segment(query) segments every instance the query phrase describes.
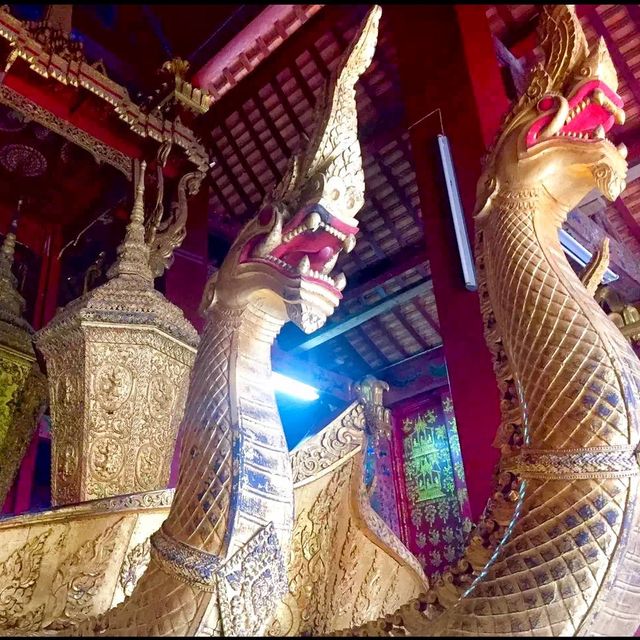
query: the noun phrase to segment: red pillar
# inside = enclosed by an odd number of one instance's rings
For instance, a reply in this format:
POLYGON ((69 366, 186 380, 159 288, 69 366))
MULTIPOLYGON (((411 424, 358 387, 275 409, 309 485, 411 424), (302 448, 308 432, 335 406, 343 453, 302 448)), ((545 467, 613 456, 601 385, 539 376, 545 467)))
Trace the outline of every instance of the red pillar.
POLYGON ((166 272, 165 281, 165 294, 168 299, 182 309, 187 317, 199 331, 202 327, 203 320, 199 314, 198 309, 206 283, 208 260, 208 189, 204 184, 198 193, 189 200, 189 205, 187 223, 187 234, 180 248, 175 251, 175 259, 171 268, 166 272))
MULTIPOLYGON (((481 169, 481 159, 499 125, 508 105, 483 5, 396 5, 386 7, 384 19, 388 20, 397 53, 408 127, 435 109, 441 109, 443 126, 450 143, 469 235, 473 245, 474 226, 472 218, 476 186, 481 169)), ((409 129, 434 289, 473 518, 478 517, 489 495, 492 472, 499 454, 491 445, 499 422, 499 396, 490 357, 484 338, 478 296, 464 287, 449 205, 441 176, 441 164, 435 137, 440 131, 439 116, 435 114, 409 129)))
MULTIPOLYGON (((187 221, 187 234, 181 247, 175 253, 175 259, 171 268, 166 272, 165 281, 165 294, 168 299, 182 309, 186 316, 199 332, 202 328, 203 320, 198 311, 207 278, 208 256, 208 188, 203 185, 198 193, 189 200, 189 211, 187 221)), ((177 438, 170 474, 169 486, 173 487, 177 484, 181 435, 181 431, 177 438)))

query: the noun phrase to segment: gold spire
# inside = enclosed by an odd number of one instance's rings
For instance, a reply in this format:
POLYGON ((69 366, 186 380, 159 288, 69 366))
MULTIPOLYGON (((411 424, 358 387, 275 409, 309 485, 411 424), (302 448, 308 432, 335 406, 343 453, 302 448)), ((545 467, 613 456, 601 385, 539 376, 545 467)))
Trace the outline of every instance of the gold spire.
MULTIPOLYGON (((18 215, 13 219, 8 232, 0 248, 0 307, 7 313, 11 315, 20 317, 24 311, 25 303, 23 298, 17 290, 17 280, 12 272, 12 268, 15 252, 16 234, 18 215)), ((18 214, 20 210, 21 201, 18 206, 18 214)))
POLYGON ((143 161, 139 164, 138 179, 135 192, 135 199, 129 224, 123 241, 117 250, 118 256, 114 264, 107 273, 109 280, 118 277, 136 278, 153 287, 153 276, 149 264, 149 248, 145 241, 144 214, 144 175, 147 163, 143 161))

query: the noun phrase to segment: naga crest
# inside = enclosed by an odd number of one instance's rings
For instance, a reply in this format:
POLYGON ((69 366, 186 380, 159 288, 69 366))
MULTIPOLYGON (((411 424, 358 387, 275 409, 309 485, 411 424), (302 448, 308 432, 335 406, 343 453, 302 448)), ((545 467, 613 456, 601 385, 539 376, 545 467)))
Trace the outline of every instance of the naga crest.
POLYGON ((590 51, 579 20, 572 5, 544 5, 541 10, 539 29, 545 60, 532 69, 526 91, 513 106, 485 161, 484 179, 479 182, 478 211, 486 213, 490 199, 502 188, 513 190, 542 187, 565 210, 572 208, 595 186, 609 199, 614 200, 624 189, 627 169, 625 145, 616 148, 606 137, 614 123, 624 124, 623 99, 617 94, 618 78, 603 38, 590 51))
POLYGON ((338 63, 316 105, 313 120, 315 129, 300 153, 292 158, 285 176, 262 205, 258 215, 242 229, 219 270, 207 284, 201 308, 206 311, 215 299, 230 307, 242 306, 257 295, 275 300, 283 315, 309 334, 322 326, 338 305, 346 282, 344 274, 331 275, 341 250, 349 252, 353 249, 358 228, 357 214, 364 203, 364 176, 358 135, 355 83, 370 64, 375 50, 381 9, 375 5, 367 15, 354 39, 338 63))

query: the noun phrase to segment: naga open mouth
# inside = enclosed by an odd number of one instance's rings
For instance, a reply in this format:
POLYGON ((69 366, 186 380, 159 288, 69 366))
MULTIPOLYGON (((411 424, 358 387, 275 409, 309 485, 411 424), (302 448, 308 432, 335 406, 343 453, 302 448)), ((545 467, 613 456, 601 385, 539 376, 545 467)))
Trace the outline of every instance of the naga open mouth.
MULTIPOLYGON (((551 138, 565 138, 583 141, 589 143, 606 141, 611 144, 605 137, 614 124, 624 124, 625 118, 622 98, 601 80, 591 80, 580 85, 571 98, 567 100, 561 96, 545 96, 538 104, 539 111, 547 113, 533 123, 526 135, 527 148, 551 138)), ((617 149, 626 156, 626 148, 621 144, 617 149)))
POLYGON ((348 253, 354 248, 356 242, 355 235, 358 231, 357 222, 353 220, 354 225, 333 216, 320 207, 314 207, 311 211, 307 209, 300 212, 282 229, 279 241, 271 247, 263 243, 256 246, 251 253, 251 261, 267 263, 289 277, 297 276, 306 281, 312 281, 332 290, 339 298, 346 284, 346 278, 342 272, 334 276, 330 275, 342 250, 348 253))

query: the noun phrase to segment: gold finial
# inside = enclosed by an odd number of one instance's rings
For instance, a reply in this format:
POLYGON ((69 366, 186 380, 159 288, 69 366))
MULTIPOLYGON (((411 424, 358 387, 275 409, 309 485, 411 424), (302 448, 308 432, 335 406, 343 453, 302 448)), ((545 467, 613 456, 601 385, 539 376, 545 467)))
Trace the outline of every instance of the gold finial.
POLYGON ((23 202, 20 199, 16 214, 11 223, 10 227, 0 248, 0 306, 4 311, 16 316, 21 316, 25 306, 25 301, 18 291, 17 286, 17 280, 12 271, 12 267, 14 260, 16 240, 16 233, 19 213, 23 202))
POLYGON ((171 60, 167 61, 163 64, 161 69, 166 72, 174 74, 175 76, 184 80, 185 79, 190 67, 190 63, 188 61, 178 57, 171 60))
POLYGON ((118 248, 116 261, 107 274, 109 279, 121 276, 135 278, 153 286, 153 277, 149 265, 149 249, 145 241, 144 214, 144 175, 147 164, 143 160, 140 164, 136 159, 134 175, 138 177, 135 192, 135 198, 130 219, 123 242, 118 248))
POLYGON ((367 421, 367 430, 373 437, 376 445, 380 438, 388 438, 391 434, 391 418, 389 409, 385 408, 383 396, 385 392, 389 391, 389 384, 370 375, 368 375, 353 387, 355 393, 359 401, 363 404, 367 421))

